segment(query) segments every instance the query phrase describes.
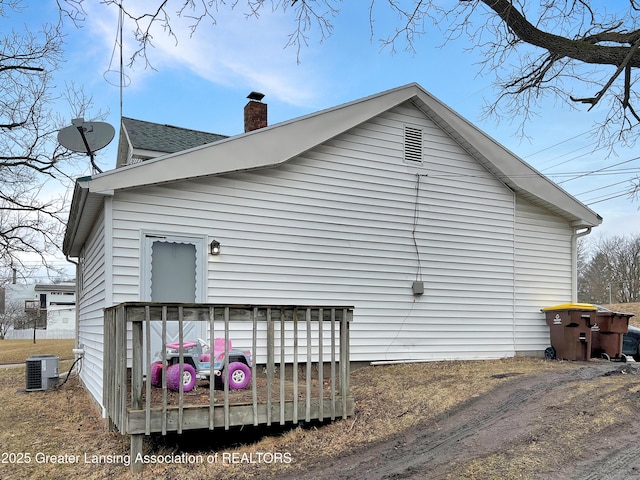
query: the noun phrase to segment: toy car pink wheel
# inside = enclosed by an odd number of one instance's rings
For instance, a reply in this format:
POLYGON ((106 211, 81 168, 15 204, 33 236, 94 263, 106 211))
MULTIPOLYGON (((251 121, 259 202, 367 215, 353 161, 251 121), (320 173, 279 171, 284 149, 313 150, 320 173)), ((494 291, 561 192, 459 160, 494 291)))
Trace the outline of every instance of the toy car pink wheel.
POLYGON ((183 364, 182 378, 180 378, 180 364, 175 364, 167 367, 167 388, 173 391, 179 391, 180 380, 182 380, 183 390, 185 392, 189 392, 195 387, 197 379, 194 367, 188 364, 183 364))
POLYGON ((251 380, 251 371, 248 366, 241 362, 231 362, 228 367, 229 370, 228 375, 224 376, 226 381, 227 381, 230 389, 238 390, 246 388, 249 384, 251 380))
POLYGON ((161 386, 162 380, 162 362, 155 362, 151 364, 150 374, 151 376, 151 384, 154 386, 161 386))

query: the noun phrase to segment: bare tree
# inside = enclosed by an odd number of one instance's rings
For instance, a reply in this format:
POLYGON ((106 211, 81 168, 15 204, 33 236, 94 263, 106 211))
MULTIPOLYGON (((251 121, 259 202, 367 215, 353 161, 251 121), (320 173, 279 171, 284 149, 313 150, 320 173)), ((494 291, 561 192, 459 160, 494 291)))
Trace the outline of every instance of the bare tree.
POLYGON ((579 265, 579 291, 581 300, 596 303, 609 303, 609 299, 615 303, 624 303, 640 301, 640 235, 633 236, 604 238, 596 242, 592 249, 591 256, 579 265))
MULTIPOLYGON (((76 111, 83 112, 91 102, 72 84, 66 92, 54 97, 52 81, 63 55, 63 35, 61 19, 58 23, 43 25, 36 34, 25 28, 5 33, 0 39, 0 272, 18 267, 21 275, 29 272, 29 268, 23 263, 25 255, 34 254, 47 264, 47 254, 56 251, 63 225, 63 198, 54 198, 46 192, 49 183, 67 178, 63 168, 68 166, 73 154, 57 144, 56 132, 69 121, 54 113, 54 104, 62 99, 74 103, 76 111)), ((0 1, 0 16, 20 15, 22 8, 20 0, 0 1)))
POLYGON ((0 340, 3 340, 11 329, 15 327, 19 327, 27 323, 27 319, 24 307, 24 300, 6 300, 3 310, 0 310, 0 340))
MULTIPOLYGON (((553 95, 575 108, 586 106, 589 110, 598 104, 607 104, 607 111, 599 120, 602 144, 611 146, 618 142, 634 144, 640 122, 639 99, 634 87, 638 79, 637 70, 640 65, 640 1, 622 0, 618 2, 598 2, 586 0, 461 0, 454 2, 443 0, 370 0, 361 3, 363 15, 369 18, 372 36, 381 36, 380 41, 392 51, 401 48, 412 50, 418 48, 418 37, 433 30, 442 30, 445 40, 463 37, 469 39, 469 48, 480 49, 484 59, 480 69, 492 72, 501 94, 487 105, 487 113, 522 118, 522 129, 545 94, 553 95), (375 32, 375 18, 396 19, 395 25, 390 32, 375 32)), ((219 9, 229 5, 243 15, 258 17, 266 9, 284 12, 292 18, 292 30, 282 42, 299 50, 315 35, 321 40, 331 35, 334 27, 333 20, 340 12, 341 0, 254 0, 227 2, 223 0, 156 0, 152 2, 123 4, 122 0, 102 0, 103 4, 118 8, 126 19, 133 24, 133 34, 138 46, 130 59, 130 64, 141 60, 150 65, 147 52, 156 34, 167 34, 176 40, 186 32, 175 31, 175 16, 191 20, 187 34, 192 35, 204 21, 215 26, 219 9)), ((81 22, 83 0, 64 0, 63 12, 81 22)))

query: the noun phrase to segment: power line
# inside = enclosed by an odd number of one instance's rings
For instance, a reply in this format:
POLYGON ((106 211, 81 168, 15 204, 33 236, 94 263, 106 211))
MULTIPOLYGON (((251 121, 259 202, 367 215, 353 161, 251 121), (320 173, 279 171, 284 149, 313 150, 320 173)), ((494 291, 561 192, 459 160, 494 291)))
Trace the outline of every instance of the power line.
MULTIPOLYGON (((549 170, 572 161, 590 154, 592 152, 587 152, 580 155, 573 157, 549 167, 544 168, 543 170, 549 170)), ((575 151, 573 152, 568 152, 570 153, 574 153, 575 151)), ((565 155, 561 155, 559 158, 565 155)))
POLYGON ((573 195, 577 197, 583 195, 584 195, 609 188, 620 185, 627 182, 629 180, 622 180, 624 181, 619 181, 611 184, 588 190, 580 193, 579 193, 573 195))
MULTIPOLYGON (((614 167, 612 166, 593 171, 571 171, 560 173, 547 174, 546 177, 564 177, 569 176, 577 178, 589 175, 600 176, 607 176, 640 173, 640 170, 634 167, 614 170, 610 171, 605 171, 609 168, 614 167)), ((470 174, 462 173, 437 173, 428 175, 431 178, 439 178, 443 179, 448 178, 487 178, 494 175, 489 172, 484 173, 474 173, 470 174)), ((536 173, 530 173, 526 174, 516 174, 504 175, 505 178, 518 178, 539 177, 540 175, 536 173)), ((570 178, 557 183, 563 183, 574 179, 575 178, 570 178)))
POLYGON ((614 195, 611 196, 606 198, 586 203, 588 206, 603 202, 617 198, 624 196, 629 196, 629 191, 622 193, 614 195))
MULTIPOLYGON (((636 157, 631 159, 624 161, 608 166, 595 170, 578 175, 572 178, 567 179, 556 183, 560 184, 568 182, 589 175, 604 171, 614 167, 629 163, 636 160, 640 159, 640 157, 636 157)), ((633 169, 629 171, 624 173, 633 173, 633 169)))
POLYGON ((529 158, 533 156, 537 155, 543 152, 556 147, 563 144, 576 139, 584 135, 590 134, 596 131, 598 127, 594 127, 594 128, 576 135, 550 146, 544 148, 538 151, 528 155, 524 158, 529 158))
POLYGON ((559 173, 547 175, 547 176, 552 177, 565 177, 569 176, 570 178, 557 183, 563 183, 568 181, 586 176, 592 176, 596 177, 601 176, 611 176, 631 174, 635 174, 640 172, 637 168, 624 168, 608 171, 582 171, 559 173))
POLYGON ((623 190, 618 189, 613 192, 605 193, 598 195, 588 199, 583 200, 583 203, 590 203, 598 201, 612 197, 617 198, 618 195, 629 194, 631 190, 629 187, 624 187, 623 190))

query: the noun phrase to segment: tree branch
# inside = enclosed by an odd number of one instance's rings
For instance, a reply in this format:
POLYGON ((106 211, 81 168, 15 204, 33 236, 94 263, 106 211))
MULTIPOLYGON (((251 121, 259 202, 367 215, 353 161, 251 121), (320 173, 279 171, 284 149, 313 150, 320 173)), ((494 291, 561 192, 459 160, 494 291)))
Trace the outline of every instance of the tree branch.
MULTIPOLYGON (((610 78, 606 85, 597 93, 595 97, 589 98, 578 98, 570 97, 572 101, 591 104, 590 110, 597 104, 623 70, 631 68, 630 61, 640 47, 640 38, 638 38, 633 46, 629 50, 627 55, 614 74, 610 78)), ((628 75, 625 82, 625 88, 628 92, 630 89, 631 77, 628 75)))
MULTIPOLYGON (((558 56, 571 58, 585 63, 618 66, 624 62, 629 53, 629 47, 621 47, 597 45, 591 40, 574 40, 540 30, 528 21, 513 5, 510 0, 480 0, 494 11, 520 40, 535 46, 545 49, 558 56)), ((635 50, 626 63, 633 67, 640 67, 640 57, 635 50)), ((637 37, 638 31, 632 33, 637 37)))

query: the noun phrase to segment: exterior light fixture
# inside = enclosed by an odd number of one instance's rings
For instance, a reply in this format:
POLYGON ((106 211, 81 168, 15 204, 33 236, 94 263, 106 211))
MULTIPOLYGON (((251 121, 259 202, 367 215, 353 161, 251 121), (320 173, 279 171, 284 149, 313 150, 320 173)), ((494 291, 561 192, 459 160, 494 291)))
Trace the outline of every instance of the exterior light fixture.
POLYGON ((217 255, 219 254, 221 249, 221 243, 214 239, 210 244, 210 251, 211 255, 217 255))

